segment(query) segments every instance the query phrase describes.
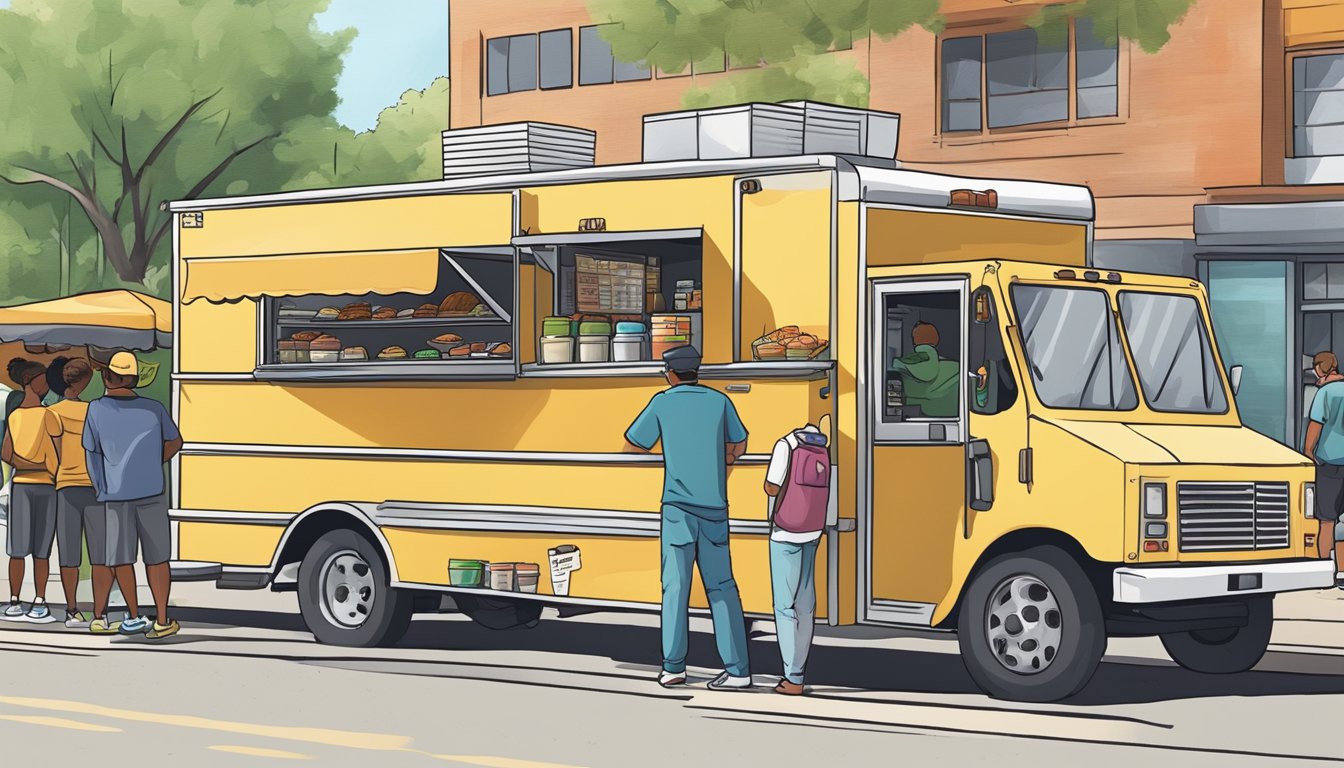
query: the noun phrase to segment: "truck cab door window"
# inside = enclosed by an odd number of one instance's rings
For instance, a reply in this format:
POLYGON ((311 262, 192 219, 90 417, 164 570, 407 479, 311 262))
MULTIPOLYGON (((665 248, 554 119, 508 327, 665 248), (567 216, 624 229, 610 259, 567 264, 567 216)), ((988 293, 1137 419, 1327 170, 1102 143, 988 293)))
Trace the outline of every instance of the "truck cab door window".
POLYGON ((942 282, 929 284, 879 286, 875 298, 874 382, 877 386, 877 439, 901 442, 959 442, 965 434, 961 424, 966 377, 966 296, 961 286, 942 282))

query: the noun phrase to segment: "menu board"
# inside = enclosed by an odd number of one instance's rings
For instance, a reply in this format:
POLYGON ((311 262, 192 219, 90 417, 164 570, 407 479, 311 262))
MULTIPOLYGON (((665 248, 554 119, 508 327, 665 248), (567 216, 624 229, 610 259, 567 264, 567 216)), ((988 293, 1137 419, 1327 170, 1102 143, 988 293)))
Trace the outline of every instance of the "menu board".
POLYGON ((646 270, 644 263, 599 258, 576 253, 575 262, 575 294, 577 311, 581 313, 614 313, 639 314, 645 310, 646 270))

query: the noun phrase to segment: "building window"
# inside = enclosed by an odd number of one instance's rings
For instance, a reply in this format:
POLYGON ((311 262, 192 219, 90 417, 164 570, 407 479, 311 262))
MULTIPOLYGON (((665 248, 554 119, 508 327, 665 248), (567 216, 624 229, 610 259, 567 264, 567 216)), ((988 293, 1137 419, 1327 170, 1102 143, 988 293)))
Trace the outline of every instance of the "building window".
POLYGON ((652 75, 650 68, 644 62, 630 63, 615 60, 609 43, 601 36, 598 26, 580 27, 579 83, 581 86, 643 80, 649 80, 652 75))
POLYGON ((572 86, 572 30, 568 29, 540 32, 540 88, 545 89, 568 88, 572 86))
POLYGON ((1294 156, 1301 157, 1344 155, 1344 54, 1330 54, 1298 57, 1293 60, 1294 122, 1294 156))
POLYGON ((487 94, 491 96, 517 92, 535 90, 538 85, 538 35, 526 34, 487 40, 487 94))
POLYGON ((1091 20, 1083 19, 1073 25, 1069 36, 1057 43, 1042 40, 1035 29, 1022 29, 943 39, 941 46, 941 120, 943 132, 977 132, 985 130, 1118 116, 1118 79, 1119 59, 1118 44, 1101 40, 1095 33, 1091 20), (1071 48, 1077 63, 1075 72, 1071 72, 1071 48))

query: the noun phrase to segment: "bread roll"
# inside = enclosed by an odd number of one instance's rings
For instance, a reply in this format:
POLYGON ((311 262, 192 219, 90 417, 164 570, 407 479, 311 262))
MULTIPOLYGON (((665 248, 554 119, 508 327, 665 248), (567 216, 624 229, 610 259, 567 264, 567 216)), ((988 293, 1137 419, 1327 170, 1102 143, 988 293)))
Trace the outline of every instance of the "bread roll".
POLYGON ((384 307, 372 313, 372 318, 377 320, 392 319, 397 316, 397 311, 392 308, 384 307))
POLYGON ((446 333, 432 339, 431 342, 442 344, 453 344, 461 342, 463 338, 459 335, 454 333, 446 333))
POLYGON ((512 353, 511 345, 507 343, 501 343, 488 352, 493 357, 510 357, 512 353))
POLYGON ((797 325, 788 325, 775 330, 763 337, 766 341, 773 342, 780 342, 792 338, 797 337, 802 333, 797 325))
POLYGON ((296 341, 309 342, 323 335, 317 331, 305 330, 307 331, 300 331, 292 334, 291 339, 296 341))
POLYGON ((384 348, 378 355, 378 359, 404 359, 408 357, 408 352, 403 348, 395 345, 384 348))
POLYGON ((347 308, 341 310, 337 318, 339 320, 345 321, 358 320, 367 320, 372 319, 372 311, 366 307, 362 308, 347 308))
POLYGON ((439 315, 444 316, 466 315, 479 303, 479 299, 472 293, 465 291, 450 293, 440 304, 438 308, 439 315))

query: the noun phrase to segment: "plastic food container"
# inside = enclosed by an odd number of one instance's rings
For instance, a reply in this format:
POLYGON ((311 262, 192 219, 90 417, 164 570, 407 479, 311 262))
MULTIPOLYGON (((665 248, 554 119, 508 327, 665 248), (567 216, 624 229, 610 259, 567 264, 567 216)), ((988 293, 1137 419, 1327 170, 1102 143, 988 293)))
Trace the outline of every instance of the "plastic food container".
POLYGON ((595 335, 610 336, 612 332, 612 326, 610 322, 600 321, 585 321, 580 323, 578 331, 581 336, 588 335, 595 335))
POLYGON ((450 559, 448 568, 450 585, 461 587, 482 587, 487 563, 479 560, 450 559))
POLYGON ((545 364, 557 364, 574 362, 575 342, 574 337, 568 336, 544 336, 540 339, 541 357, 540 363, 545 364))
POLYGON ((615 333, 619 335, 626 334, 643 334, 646 330, 643 322, 635 322, 625 321, 616 323, 615 333))
POLYGON ((543 320, 543 336, 569 336, 573 335, 573 331, 571 319, 563 317, 548 317, 543 320))
POLYGON ((578 358, 580 362, 589 363, 609 362, 611 353, 611 338, 606 335, 580 335, 578 342, 578 358))
POLYGON ((488 563, 486 569, 488 587, 493 590, 500 591, 514 591, 515 573, 515 563, 488 563))
POLYGON ((294 341, 280 341, 278 345, 279 349, 279 362, 283 364, 290 363, 298 363, 298 357, 297 346, 298 342, 294 341))
POLYGON ((645 359, 646 337, 642 334, 618 334, 612 339, 612 359, 617 362, 625 362, 640 361, 645 359))
POLYGON ((538 564, 528 563, 517 563, 515 567, 515 591, 523 593, 537 594, 538 586, 540 575, 540 568, 538 564))
POLYGON ((330 363, 339 362, 340 358, 340 354, 339 350, 311 350, 309 354, 310 362, 315 363, 330 363))

